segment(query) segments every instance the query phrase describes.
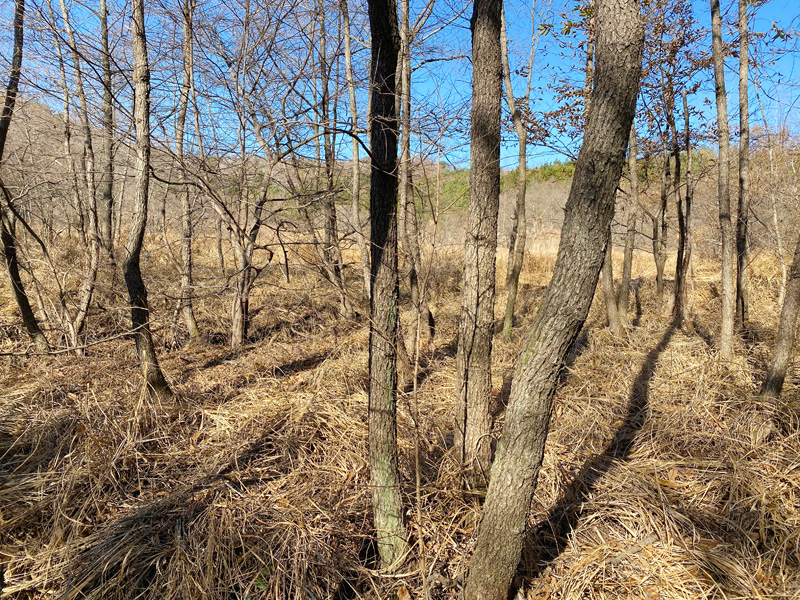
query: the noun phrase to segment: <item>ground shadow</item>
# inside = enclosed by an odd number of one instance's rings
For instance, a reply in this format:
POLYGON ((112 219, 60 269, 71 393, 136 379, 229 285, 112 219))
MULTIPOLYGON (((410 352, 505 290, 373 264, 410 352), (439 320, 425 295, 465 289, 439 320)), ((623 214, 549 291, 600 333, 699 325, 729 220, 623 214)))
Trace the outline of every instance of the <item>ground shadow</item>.
POLYGON ((649 390, 658 359, 667 347, 679 326, 673 319, 659 343, 648 353, 631 388, 626 415, 624 421, 602 454, 596 456, 585 463, 566 490, 562 498, 550 511, 548 515, 529 535, 528 545, 536 548, 538 563, 553 561, 562 553, 581 515, 582 504, 593 492, 598 482, 614 463, 627 460, 632 450, 637 435, 644 425, 649 413, 649 390))

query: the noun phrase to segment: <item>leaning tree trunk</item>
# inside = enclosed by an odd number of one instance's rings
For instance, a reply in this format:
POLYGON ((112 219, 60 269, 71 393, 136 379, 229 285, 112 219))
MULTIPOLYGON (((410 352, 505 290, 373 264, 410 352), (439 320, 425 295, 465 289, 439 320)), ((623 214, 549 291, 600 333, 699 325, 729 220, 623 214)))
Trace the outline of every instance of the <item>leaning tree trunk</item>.
POLYGON ((469 216, 466 234, 462 308, 460 317, 457 356, 457 386, 455 444, 457 456, 465 470, 467 482, 483 488, 488 481, 492 451, 490 438, 492 421, 489 405, 491 397, 491 358, 494 310, 497 228, 500 188, 500 150, 502 79, 500 36, 502 0, 475 0, 472 22, 473 85, 470 140, 471 144, 469 216))
POLYGON ((146 287, 141 275, 140 259, 147 219, 150 157, 150 74, 147 52, 144 10, 144 0, 133 0, 131 25, 134 57, 133 81, 135 88, 134 115, 136 138, 136 185, 132 227, 125 244, 125 256, 123 264, 123 272, 130 299, 132 324, 137 351, 147 390, 162 400, 170 400, 173 394, 159 366, 149 323, 149 310, 146 287))
POLYGON ((551 282, 536 314, 518 360, 506 415, 506 424, 494 464, 477 540, 465 586, 465 600, 505 600, 520 558, 528 514, 543 456, 555 391, 567 354, 587 317, 604 257, 615 198, 635 109, 641 65, 644 32, 637 0, 596 0, 596 59, 595 83, 582 146, 577 161, 567 205, 559 250, 551 282))
POLYGON ((397 244, 397 118, 395 104, 397 60, 399 49, 399 30, 396 1, 392 0, 369 0, 368 5, 372 44, 370 86, 372 90, 370 143, 372 156, 370 189, 371 249, 371 288, 370 299, 368 444, 374 521, 381 564, 385 569, 397 569, 408 545, 400 492, 396 437, 397 355, 399 308, 399 290, 397 244))
POLYGON ((749 189, 749 119, 748 72, 749 68, 748 53, 749 48, 748 31, 747 0, 739 0, 738 4, 739 53, 739 111, 740 133, 739 156, 739 184, 738 213, 736 235, 737 261, 737 278, 736 317, 741 325, 745 325, 748 318, 748 267, 749 259, 748 236, 748 226, 750 206, 749 189))
MULTIPOLYGON (((17 254, 17 249, 12 217, 0 207, 0 238, 2 242, 4 256, 15 298, 29 336, 40 352, 50 352, 50 347, 35 316, 20 276, 17 254)), ((10 77, 7 86, 0 121, 0 166, 2 163, 4 149, 17 95, 22 63, 24 35, 24 0, 17 0, 14 18, 14 42, 10 77)))
POLYGON ((733 343, 736 297, 736 243, 731 212, 729 177, 729 148, 730 142, 724 74, 724 62, 722 42, 721 21, 719 0, 711 0, 713 55, 719 144, 718 165, 718 195, 722 250, 722 271, 721 292, 722 304, 719 346, 720 358, 729 361, 733 355, 733 343))
POLYGON ((798 235, 794 256, 781 314, 773 355, 773 359, 765 382, 762 389, 762 395, 776 398, 780 396, 788 368, 791 361, 792 351, 796 336, 796 326, 798 314, 800 310, 800 235, 798 235))

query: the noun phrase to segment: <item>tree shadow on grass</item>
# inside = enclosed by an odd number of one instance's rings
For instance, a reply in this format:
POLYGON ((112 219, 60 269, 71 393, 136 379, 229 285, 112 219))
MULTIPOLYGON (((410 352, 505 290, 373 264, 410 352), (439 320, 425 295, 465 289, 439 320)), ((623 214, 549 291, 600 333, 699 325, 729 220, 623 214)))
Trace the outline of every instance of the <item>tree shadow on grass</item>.
POLYGON ((633 449, 636 437, 642 428, 649 414, 649 390, 659 357, 668 346, 679 324, 673 319, 658 344, 647 355, 632 385, 628 403, 627 413, 623 423, 602 453, 587 461, 565 491, 561 499, 550 511, 548 515, 529 536, 528 544, 538 550, 538 562, 552 562, 561 554, 567 545, 571 534, 579 521, 583 502, 593 493, 598 482, 609 470, 615 462, 623 462, 627 460, 633 449))

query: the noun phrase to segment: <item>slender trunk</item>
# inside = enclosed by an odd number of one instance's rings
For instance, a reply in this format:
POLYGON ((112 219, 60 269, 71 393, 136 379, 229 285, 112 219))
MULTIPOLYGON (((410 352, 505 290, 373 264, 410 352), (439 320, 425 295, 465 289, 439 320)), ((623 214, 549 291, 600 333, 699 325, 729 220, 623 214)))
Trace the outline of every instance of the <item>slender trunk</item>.
POLYGON ((370 289, 370 279, 369 252, 361 215, 360 198, 360 169, 358 133, 358 113, 352 63, 350 21, 347 0, 340 0, 340 7, 342 12, 345 61, 345 74, 347 83, 351 124, 351 141, 352 163, 351 186, 351 206, 353 225, 360 249, 365 296, 369 299, 370 289))
POLYGON ((681 251, 678 256, 676 267, 675 309, 673 313, 679 325, 688 314, 688 296, 686 280, 691 271, 692 239, 691 219, 693 195, 693 183, 692 176, 693 160, 691 144, 689 114, 687 92, 684 88, 682 94, 684 117, 684 143, 687 155, 686 182, 686 190, 684 196, 683 209, 679 214, 679 224, 681 231, 682 242, 680 246, 681 251))
POLYGON ((162 400, 170 400, 173 395, 159 365, 149 324, 149 310, 146 287, 141 275, 140 259, 147 219, 150 155, 150 73, 147 52, 144 10, 144 0, 132 0, 132 18, 131 23, 134 59, 133 82, 135 87, 134 114, 136 137, 136 191, 132 226, 125 245, 125 256, 123 264, 123 272, 130 299, 132 324, 139 360, 143 373, 147 390, 162 400))
POLYGON ((653 253, 656 266, 656 298, 659 309, 663 306, 664 298, 664 273, 666 258, 667 236, 667 222, 666 217, 668 193, 668 182, 671 174, 669 156, 665 148, 663 154, 664 163, 660 183, 660 201, 659 208, 655 216, 651 216, 652 224, 652 237, 653 253))
POLYGON ((569 350, 580 332, 589 310, 604 257, 613 210, 635 108, 641 65, 644 33, 637 0, 596 0, 596 76, 584 137, 567 203, 559 250, 552 278, 526 338, 516 367, 503 434, 492 469, 491 480, 464 591, 465 600, 506 600, 521 554, 528 515, 544 453, 555 391, 569 350))
POLYGON ((106 0, 100 0, 100 11, 102 55, 101 63, 103 91, 102 108, 103 106, 102 123, 104 135, 104 141, 101 158, 103 171, 100 184, 100 200, 98 208, 100 236, 102 244, 108 255, 110 263, 114 264, 112 232, 113 214, 113 191, 114 173, 113 166, 114 122, 112 76, 110 61, 110 53, 108 27, 108 13, 106 0))
MULTIPOLYGON (((508 41, 506 33, 506 24, 503 10, 502 15, 501 40, 501 54, 505 84, 506 98, 517 135, 518 150, 517 181, 517 193, 512 222, 509 244, 508 265, 506 281, 507 297, 503 327, 503 334, 508 340, 511 335, 520 275, 523 266, 527 236, 526 205, 527 181, 527 140, 526 131, 514 96, 511 78, 510 62, 508 56, 508 41)), ((523 101, 527 103, 527 94, 523 101)))
POLYGON ((624 327, 618 311, 618 306, 616 300, 616 295, 614 290, 613 275, 613 237, 610 227, 609 229, 608 240, 602 270, 602 289, 606 308, 606 312, 609 328, 613 336, 621 337, 624 333, 624 327))
POLYGON ((729 177, 729 150, 730 142, 724 74, 724 62, 722 41, 720 7, 719 0, 710 0, 712 17, 712 36, 713 46, 712 50, 714 66, 718 133, 719 139, 718 178, 719 217, 721 232, 722 252, 722 263, 721 292, 722 304, 719 349, 721 359, 730 360, 733 356, 733 341, 736 299, 736 243, 731 212, 729 177))
POLYGON ((796 336, 796 328, 798 313, 800 313, 800 234, 797 240, 791 272, 783 305, 773 353, 772 362, 762 389, 762 395, 776 398, 780 397, 787 371, 791 361, 792 352, 796 336))
POLYGON ((193 237, 190 190, 186 183, 186 166, 184 162, 184 133, 193 73, 193 18, 196 0, 185 0, 181 10, 183 35, 182 43, 183 57, 183 79, 180 95, 180 101, 176 125, 176 157, 179 164, 179 177, 185 188, 180 191, 182 206, 181 227, 182 231, 181 242, 181 312, 191 340, 200 339, 200 332, 194 315, 192 299, 193 291, 193 267, 192 244, 193 237))
POLYGON ((470 140, 471 147, 469 212, 465 248, 464 284, 457 353, 457 397, 455 440, 457 456, 465 470, 465 482, 477 487, 485 487, 488 482, 492 453, 491 433, 492 419, 489 407, 491 396, 491 362, 494 310, 497 228, 500 188, 500 156, 502 69, 500 36, 502 0, 476 0, 472 18, 473 83, 470 140))
POLYGON ((739 156, 739 182, 738 213, 736 235, 737 263, 737 275, 736 316, 740 324, 744 326, 748 319, 748 265, 749 261, 748 228, 750 207, 749 188, 749 118, 748 71, 749 65, 748 54, 749 48, 747 0, 738 0, 739 56, 739 113, 740 133, 739 156))
MULTIPOLYGON (((50 352, 50 347, 33 312, 20 275, 17 254, 16 240, 14 234, 14 222, 2 207, 0 207, 0 235, 6 264, 15 298, 28 334, 40 352, 50 352)), ((14 109, 21 72, 24 40, 24 0, 17 0, 14 15, 14 42, 10 76, 6 89, 0 120, 0 166, 2 161, 9 128, 14 109)))
POLYGON ((623 324, 627 322, 628 318, 633 253, 635 248, 636 227, 638 212, 638 171, 636 134, 635 125, 632 125, 629 138, 628 162, 630 177, 630 193, 626 227, 626 236, 621 283, 618 292, 617 302, 619 317, 623 324))
POLYGON ((396 79, 399 45, 399 28, 396 3, 392 0, 369 0, 368 6, 372 44, 370 75, 371 101, 370 117, 371 123, 370 140, 372 157, 370 189, 371 249, 371 274, 369 356, 369 398, 368 431, 370 476, 373 504, 373 514, 379 554, 383 568, 393 570, 399 567, 406 549, 408 536, 403 520, 397 454, 396 409, 397 387, 397 351, 399 312, 399 291, 397 241, 397 117, 395 107, 396 79))

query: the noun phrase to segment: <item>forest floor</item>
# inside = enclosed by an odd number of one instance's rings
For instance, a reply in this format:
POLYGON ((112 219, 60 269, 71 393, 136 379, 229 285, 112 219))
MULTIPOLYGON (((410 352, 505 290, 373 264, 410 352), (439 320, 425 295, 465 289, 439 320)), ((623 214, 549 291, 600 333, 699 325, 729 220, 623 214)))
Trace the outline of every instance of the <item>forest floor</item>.
MULTIPOLYGON (((311 273, 295 275, 290 286, 277 273, 261 281, 253 296, 252 342, 235 354, 223 343, 228 302, 210 294, 199 303, 198 314, 208 341, 183 345, 169 311, 156 309, 162 366, 178 394, 174 405, 159 405, 143 394, 132 342, 121 337, 90 347, 86 356, 14 357, 0 359, 0 560, 5 567, 4 598, 307 598, 426 598, 457 598, 481 513, 478 495, 458 490, 459 473, 450 453, 461 264, 458 252, 437 255, 429 290, 439 327, 430 350, 423 353, 417 390, 401 396, 398 410, 400 463, 412 549, 404 568, 388 577, 375 570, 367 460, 367 319, 340 320, 332 293, 311 273)), ((642 253, 633 264, 637 287, 632 320, 625 339, 614 339, 606 328, 599 295, 560 387, 516 585, 520 600, 598 598, 686 599, 709 598, 800 598, 800 409, 797 370, 789 378, 782 403, 763 400, 757 394, 768 363, 777 315, 778 267, 762 257, 752 271, 752 321, 740 335, 734 362, 721 364, 714 346, 720 303, 715 263, 695 265, 693 327, 677 328, 655 303, 652 260, 642 253)), ((498 436, 503 420, 503 405, 521 339, 550 275, 554 254, 528 255, 513 340, 496 338, 493 357, 498 436)), ((15 352, 24 346, 9 324, 0 342, 0 351, 15 352)), ((500 283, 496 314, 500 321, 505 300, 500 283)), ((505 260, 499 260, 498 283, 505 274, 505 260)))

